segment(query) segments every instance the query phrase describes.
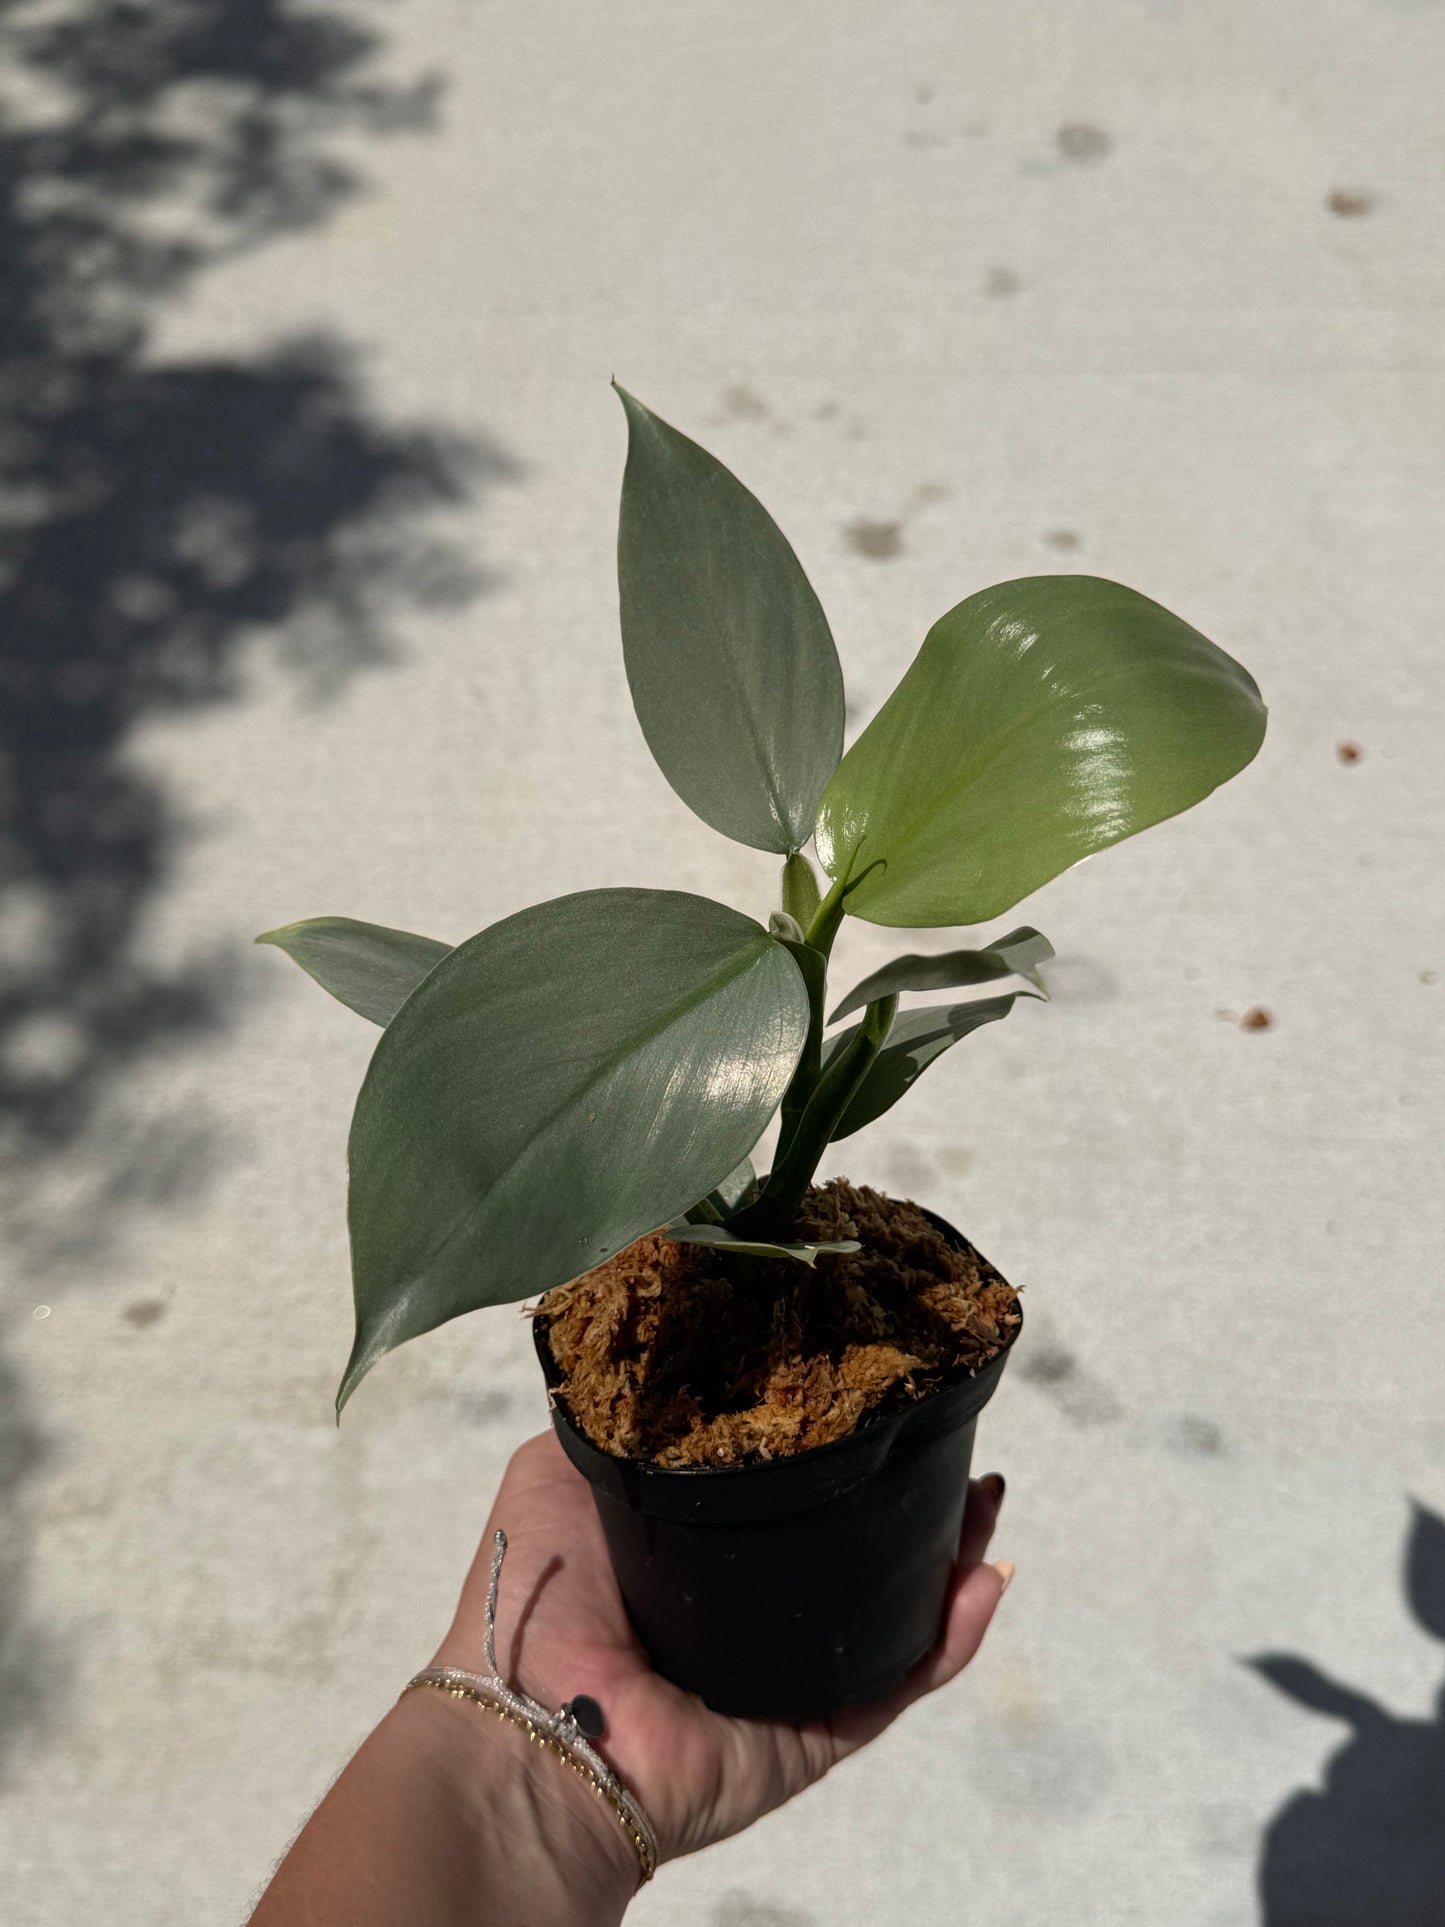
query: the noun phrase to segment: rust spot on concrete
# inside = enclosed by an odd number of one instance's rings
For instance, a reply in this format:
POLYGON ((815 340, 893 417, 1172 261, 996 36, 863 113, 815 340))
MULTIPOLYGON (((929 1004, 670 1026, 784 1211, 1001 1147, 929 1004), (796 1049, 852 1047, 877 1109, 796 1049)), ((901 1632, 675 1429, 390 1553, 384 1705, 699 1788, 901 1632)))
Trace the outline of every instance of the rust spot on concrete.
POLYGON ((1360 745, 1352 741, 1344 741, 1337 744, 1336 753, 1339 762, 1346 765, 1353 765, 1360 761, 1363 753, 1360 745))
POLYGON ((1271 1028, 1273 1021, 1271 1013, 1262 1006, 1253 1006, 1239 1019, 1239 1028, 1248 1031, 1262 1031, 1271 1028))
POLYGON ((1362 190, 1335 189, 1328 195, 1326 204, 1330 212, 1341 218, 1358 218, 1369 214, 1375 206, 1374 196, 1362 190))

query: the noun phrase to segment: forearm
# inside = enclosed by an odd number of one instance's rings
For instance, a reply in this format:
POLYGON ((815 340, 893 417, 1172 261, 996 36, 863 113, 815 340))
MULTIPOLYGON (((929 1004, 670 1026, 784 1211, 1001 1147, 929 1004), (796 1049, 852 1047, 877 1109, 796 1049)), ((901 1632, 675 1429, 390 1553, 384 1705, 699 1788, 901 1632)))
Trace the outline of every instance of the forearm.
POLYGON ((631 1847, 613 1815, 562 1764, 530 1743, 521 1731, 470 1703, 423 1689, 406 1695, 365 1742, 296 1840, 252 1917, 251 1927, 523 1927, 616 1927, 636 1886, 638 1867, 631 1847))

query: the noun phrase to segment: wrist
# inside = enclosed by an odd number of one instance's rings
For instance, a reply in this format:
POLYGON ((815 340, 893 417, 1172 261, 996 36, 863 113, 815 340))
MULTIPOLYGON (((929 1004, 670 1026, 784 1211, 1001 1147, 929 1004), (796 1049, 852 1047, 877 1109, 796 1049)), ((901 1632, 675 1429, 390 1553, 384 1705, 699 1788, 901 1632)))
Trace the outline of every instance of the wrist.
POLYGON ((539 1920, 590 1927, 621 1921, 639 1882, 638 1854, 611 1806, 550 1750, 530 1740, 521 1728, 485 1707, 424 1687, 406 1694, 390 1716, 424 1755, 442 1796, 454 1810, 473 1848, 492 1920, 539 1920), (497 1904, 504 1890, 523 1911, 515 1913, 497 1904))

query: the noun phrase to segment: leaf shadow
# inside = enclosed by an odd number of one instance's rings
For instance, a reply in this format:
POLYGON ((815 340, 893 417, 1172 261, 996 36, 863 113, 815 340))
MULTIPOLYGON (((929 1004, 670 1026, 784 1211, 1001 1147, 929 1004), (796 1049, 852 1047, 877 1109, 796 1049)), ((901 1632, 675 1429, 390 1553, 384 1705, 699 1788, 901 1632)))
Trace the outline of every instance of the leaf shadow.
MULTIPOLYGON (((1438 1927, 1445 1914, 1445 1684, 1440 1691, 1433 1719, 1404 1719, 1298 1656, 1266 1653, 1247 1663, 1299 1708, 1346 1725, 1350 1735, 1329 1762, 1323 1790, 1295 1792, 1272 1820, 1264 1839, 1258 1870, 1264 1927, 1355 1927, 1366 1921, 1390 1922, 1390 1927, 1438 1927)), ((1406 1602, 1420 1629, 1445 1643, 1445 1519, 1416 1504, 1406 1547, 1403 1578, 1406 1602)))

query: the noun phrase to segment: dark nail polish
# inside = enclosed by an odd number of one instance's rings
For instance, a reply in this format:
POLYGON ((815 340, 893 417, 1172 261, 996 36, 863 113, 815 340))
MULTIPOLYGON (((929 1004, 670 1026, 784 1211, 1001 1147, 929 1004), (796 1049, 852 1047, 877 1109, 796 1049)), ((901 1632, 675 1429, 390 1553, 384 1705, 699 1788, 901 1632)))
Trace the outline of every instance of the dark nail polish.
POLYGON ((980 1479, 980 1484, 988 1493, 996 1510, 1001 1506, 1006 1490, 1006 1482, 1002 1474, 992 1473, 980 1479))

